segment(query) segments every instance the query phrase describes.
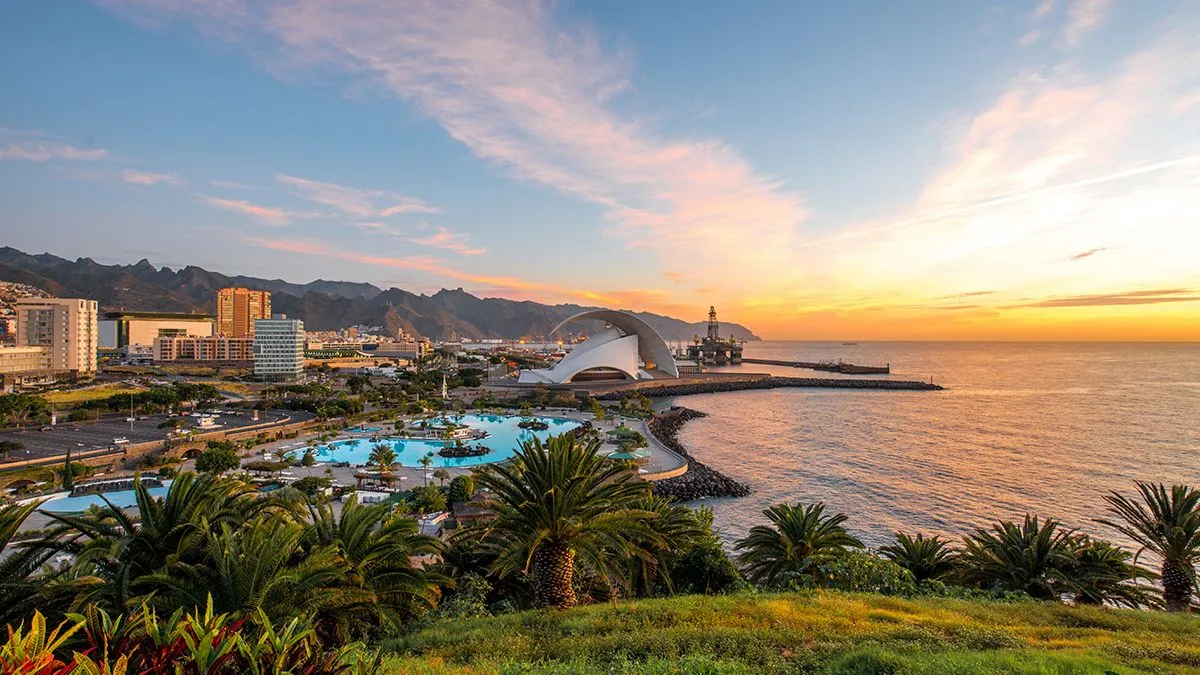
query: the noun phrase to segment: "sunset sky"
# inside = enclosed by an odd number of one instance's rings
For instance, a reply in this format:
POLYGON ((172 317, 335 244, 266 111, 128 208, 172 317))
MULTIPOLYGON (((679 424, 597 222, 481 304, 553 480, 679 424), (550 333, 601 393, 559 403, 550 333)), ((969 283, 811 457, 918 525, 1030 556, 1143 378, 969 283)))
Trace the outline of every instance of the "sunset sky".
POLYGON ((0 3, 0 244, 111 263, 150 262, 305 282, 317 278, 362 281, 420 292, 460 286, 478 295, 632 308, 702 321, 709 305, 769 339, 1200 339, 1200 3, 1194 0, 852 1, 507 2, 428 0, 59 0, 0 3))

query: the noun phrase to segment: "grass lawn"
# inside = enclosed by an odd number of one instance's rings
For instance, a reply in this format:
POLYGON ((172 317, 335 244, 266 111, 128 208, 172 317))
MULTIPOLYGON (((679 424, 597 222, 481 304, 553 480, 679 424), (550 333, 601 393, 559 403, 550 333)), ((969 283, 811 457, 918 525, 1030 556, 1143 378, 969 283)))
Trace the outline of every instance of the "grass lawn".
POLYGON ((384 673, 743 673, 759 675, 777 672, 900 673, 1200 673, 1200 616, 1066 606, 1047 603, 1006 603, 927 598, 905 599, 871 595, 815 592, 711 597, 694 596, 587 606, 569 611, 532 611, 490 618, 438 622, 387 644, 384 673))
POLYGON ((99 399, 118 394, 142 391, 142 387, 135 386, 122 382, 117 382, 85 388, 69 390, 48 392, 39 395, 52 405, 72 405, 95 399, 99 399))
POLYGON ((192 384, 207 385, 211 385, 221 391, 230 393, 245 397, 253 395, 261 391, 264 387, 260 385, 258 386, 252 386, 245 383, 220 380, 197 380, 192 384))

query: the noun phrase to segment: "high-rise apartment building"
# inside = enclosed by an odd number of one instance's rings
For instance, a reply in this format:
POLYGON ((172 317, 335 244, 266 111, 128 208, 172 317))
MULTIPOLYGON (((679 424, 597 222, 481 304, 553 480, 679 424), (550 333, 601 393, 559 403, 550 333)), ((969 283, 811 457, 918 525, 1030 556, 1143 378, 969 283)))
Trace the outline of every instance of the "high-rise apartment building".
POLYGON ((256 378, 268 381, 294 381, 302 378, 304 363, 305 333, 303 321, 287 319, 285 315, 277 315, 276 318, 255 320, 253 345, 254 371, 256 378))
POLYGON ((97 326, 97 302, 83 299, 43 298, 24 298, 16 301, 14 307, 16 318, 16 344, 20 347, 47 347, 49 370, 59 373, 66 373, 75 377, 95 374, 96 368, 98 331, 97 326))
POLYGON ((270 292, 237 287, 220 289, 217 295, 217 335, 225 337, 252 337, 255 333, 255 321, 272 317, 270 292))

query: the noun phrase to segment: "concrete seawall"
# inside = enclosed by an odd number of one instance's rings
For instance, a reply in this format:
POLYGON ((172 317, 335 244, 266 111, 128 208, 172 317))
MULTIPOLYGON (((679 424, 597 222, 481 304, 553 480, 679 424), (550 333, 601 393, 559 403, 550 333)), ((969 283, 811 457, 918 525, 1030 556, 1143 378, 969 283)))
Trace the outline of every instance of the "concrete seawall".
POLYGON ((683 396, 687 395, 736 391, 783 388, 822 388, 933 391, 943 390, 940 385, 912 380, 809 378, 763 376, 754 378, 738 379, 716 379, 675 384, 652 382, 641 382, 631 388, 599 393, 594 397, 604 400, 617 400, 633 391, 650 398, 683 396))

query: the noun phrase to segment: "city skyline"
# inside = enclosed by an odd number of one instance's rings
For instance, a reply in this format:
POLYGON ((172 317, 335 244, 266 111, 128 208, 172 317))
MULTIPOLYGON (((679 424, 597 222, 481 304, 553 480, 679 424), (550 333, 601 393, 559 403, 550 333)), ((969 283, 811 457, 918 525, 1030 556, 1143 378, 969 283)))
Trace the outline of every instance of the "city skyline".
POLYGON ((651 311, 698 322, 709 305, 766 338, 1200 340, 1200 229, 1192 225, 1200 204, 1200 7, 1181 1, 1041 0, 1008 4, 871 2, 839 7, 805 3, 603 3, 409 2, 106 0, 100 2, 26 3, 1 9, 0 211, 7 246, 125 265, 145 256, 155 263, 302 282, 319 278, 367 282, 421 292, 460 287, 478 295, 651 311))

